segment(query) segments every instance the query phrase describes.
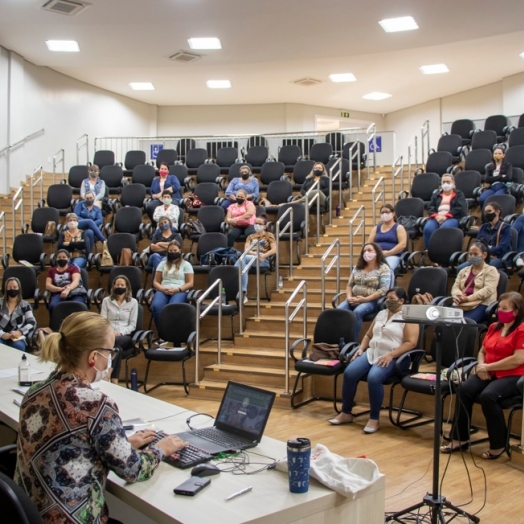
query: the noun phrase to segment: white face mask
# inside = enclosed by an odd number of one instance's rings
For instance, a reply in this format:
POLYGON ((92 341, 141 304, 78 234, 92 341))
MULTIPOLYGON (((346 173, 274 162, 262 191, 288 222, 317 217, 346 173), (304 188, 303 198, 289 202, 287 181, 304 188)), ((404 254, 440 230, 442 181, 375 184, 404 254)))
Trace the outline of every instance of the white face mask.
POLYGON ((393 214, 391 213, 382 213, 381 215, 381 219, 383 222, 387 222, 391 220, 393 216, 393 214))
POLYGON ((68 227, 71 229, 76 229, 78 226, 78 222, 76 221, 72 221, 68 222, 68 227))
POLYGON ((109 370, 112 366, 112 360, 111 356, 107 357, 101 353, 97 352, 98 354, 104 356, 102 357, 107 358, 107 367, 103 370, 99 370, 95 367, 92 368, 96 371, 96 373, 95 377, 92 381, 92 383, 98 382, 107 378, 108 374, 109 374, 109 370))
POLYGON ((260 232, 264 230, 264 226, 260 224, 255 224, 254 226, 255 232, 260 232))
POLYGON ((376 254, 375 252, 367 251, 365 253, 364 251, 363 257, 366 262, 369 262, 375 259, 376 258, 376 254))
POLYGON ((453 189, 453 185, 450 183, 443 183, 442 185, 442 189, 445 191, 451 191, 453 189))

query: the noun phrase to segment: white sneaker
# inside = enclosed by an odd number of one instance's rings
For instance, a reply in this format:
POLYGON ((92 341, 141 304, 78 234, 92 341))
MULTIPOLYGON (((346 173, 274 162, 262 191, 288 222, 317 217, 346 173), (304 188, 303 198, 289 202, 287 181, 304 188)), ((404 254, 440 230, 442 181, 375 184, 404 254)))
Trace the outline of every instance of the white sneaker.
POLYGON ((243 303, 243 305, 246 305, 248 302, 249 301, 247 296, 248 295, 244 294, 243 303))
POLYGON ((516 266, 519 267, 524 267, 524 261, 522 257, 519 257, 516 261, 516 266))

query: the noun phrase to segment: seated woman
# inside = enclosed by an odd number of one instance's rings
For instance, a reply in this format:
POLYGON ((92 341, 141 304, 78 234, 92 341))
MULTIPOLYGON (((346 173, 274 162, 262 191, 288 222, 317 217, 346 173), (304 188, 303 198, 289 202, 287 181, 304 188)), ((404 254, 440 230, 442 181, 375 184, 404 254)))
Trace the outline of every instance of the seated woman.
POLYGON ((379 245, 373 242, 364 244, 358 259, 357 263, 350 276, 346 290, 346 300, 339 304, 338 308, 353 311, 357 318, 356 332, 355 335, 358 339, 363 320, 363 317, 376 311, 377 309, 378 300, 385 295, 387 291, 391 286, 391 270, 386 262, 382 251, 379 245))
POLYGON ((165 162, 161 162, 159 169, 159 177, 152 180, 150 192, 151 194, 151 199, 146 208, 147 213, 150 219, 153 220, 154 211, 158 206, 162 205, 161 198, 164 191, 165 190, 169 191, 174 202, 177 204, 181 201, 180 187, 180 183, 178 179, 175 175, 169 175, 169 165, 165 162))
POLYGON ((27 345, 26 341, 33 332, 36 326, 36 321, 31 307, 27 302, 22 299, 22 291, 21 284, 18 278, 12 277, 5 280, 3 293, 4 297, 0 299, 0 338, 3 344, 10 346, 21 351, 26 351, 27 345))
MULTIPOLYGON (((266 230, 268 221, 267 214, 263 214, 256 218, 254 227, 256 232, 252 234, 246 239, 245 248, 246 251, 256 239, 259 243, 259 249, 260 267, 269 267, 270 263, 269 258, 276 253, 277 249, 276 241, 274 235, 266 230)), ((247 272, 242 275, 242 291, 244 298, 244 305, 248 300, 247 298, 248 274, 247 272)), ((245 267, 257 254, 256 249, 253 249, 243 260, 244 263, 242 267, 245 267)), ((237 261, 235 265, 239 265, 241 261, 237 261)), ((255 267, 254 265, 250 267, 255 267)))
POLYGON ((229 183, 225 191, 226 198, 221 205, 226 210, 230 205, 236 201, 236 194, 239 189, 243 189, 246 193, 246 198, 251 201, 256 200, 259 196, 259 184, 257 179, 252 174, 250 166, 245 165, 240 168, 240 177, 233 178, 229 183))
POLYGON ((80 268, 85 268, 87 265, 87 254, 91 251, 92 245, 90 244, 86 234, 78 228, 78 216, 74 213, 68 213, 66 216, 67 229, 62 230, 58 240, 58 250, 65 249, 70 253, 72 258, 72 263, 76 265, 80 268))
POLYGON ((118 384, 121 364, 121 360, 131 353, 133 347, 132 336, 136 329, 138 313, 138 303, 136 299, 132 297, 132 292, 131 285, 127 277, 123 275, 119 275, 113 281, 110 297, 105 297, 102 302, 100 315, 109 321, 115 338, 115 348, 119 349, 118 353, 113 363, 113 367, 111 377, 112 382, 118 384))
POLYGON ((172 193, 168 190, 164 190, 162 193, 162 202, 163 204, 155 208, 153 216, 153 222, 158 223, 161 217, 167 217, 172 221, 172 226, 176 227, 178 224, 180 213, 180 208, 176 205, 172 203, 172 193))
POLYGON ((498 322, 490 324, 477 358, 476 374, 472 375, 464 382, 458 386, 454 420, 450 434, 451 443, 441 448, 441 453, 451 453, 469 448, 471 416, 474 403, 480 402, 486 422, 490 448, 481 455, 483 459, 491 460, 499 457, 504 453, 506 444, 506 420, 499 401, 515 396, 517 380, 524 374, 524 299, 518 292, 510 292, 500 295, 498 314, 498 322))
POLYGON ((453 299, 453 306, 461 308, 464 312, 464 317, 480 322, 484 317, 488 305, 497 300, 497 287, 500 276, 497 269, 489 264, 489 255, 487 246, 481 242, 475 242, 470 247, 468 255, 469 261, 471 265, 459 271, 451 291, 451 295, 453 299))
POLYGON ((155 274, 156 269, 161 260, 167 255, 167 250, 170 243, 175 240, 182 246, 182 239, 180 235, 173 226, 169 217, 163 217, 159 219, 158 227, 155 231, 152 238, 150 248, 150 255, 148 260, 148 264, 152 269, 152 273, 155 274))
POLYGON ((381 248, 389 266, 394 271, 400 265, 400 259, 399 255, 406 250, 408 236, 404 227, 396 222, 395 212, 393 206, 389 204, 385 204, 380 210, 381 222, 373 228, 368 238, 368 242, 376 242, 381 248))
POLYGON ((225 222, 231 226, 227 235, 228 243, 228 247, 233 247, 236 239, 242 234, 249 236, 255 232, 254 226, 256 217, 256 209, 254 204, 247 199, 247 192, 243 189, 238 189, 236 195, 236 200, 228 207, 225 222))
POLYGON ((177 241, 171 241, 167 249, 167 257, 159 263, 154 276, 153 286, 156 291, 153 298, 151 306, 152 316, 157 324, 162 309, 166 304, 181 303, 187 303, 187 292, 193 287, 194 279, 194 273, 192 265, 187 261, 182 258, 182 253, 180 245, 177 241))
MULTIPOLYGON (((326 199, 329 193, 329 178, 325 166, 322 162, 316 162, 313 166, 312 171, 307 176, 300 190, 302 196, 294 200, 294 202, 306 202, 306 194, 312 187, 317 180, 319 184, 319 202, 321 207, 325 207, 326 199)), ((311 199, 314 195, 310 195, 311 199)))
POLYGON ((74 264, 70 263, 70 255, 68 250, 61 249, 57 252, 56 259, 56 267, 51 267, 48 271, 46 279, 46 290, 50 292, 51 296, 48 306, 50 314, 57 303, 67 300, 85 302, 86 295, 82 285, 80 269, 74 264))
POLYGON ((450 227, 455 228, 459 228, 459 220, 467 216, 467 203, 463 191, 455 189, 455 185, 454 176, 450 174, 444 174, 441 179, 442 189, 433 193, 428 209, 428 214, 430 218, 424 227, 423 233, 425 249, 428 248, 430 239, 433 232, 441 227, 446 228, 450 227))
POLYGON ((508 193, 507 187, 511 185, 512 179, 512 165, 505 160, 505 149, 498 145, 493 152, 493 162, 487 165, 486 168, 485 177, 483 181, 486 188, 481 194, 479 198, 479 203, 482 207, 488 196, 506 194, 508 193))
POLYGON ((154 430, 139 431, 127 438, 116 403, 102 391, 90 386, 107 376, 111 365, 114 343, 114 334, 108 321, 92 311, 72 314, 64 320, 59 333, 47 336, 40 359, 56 363, 56 369, 44 380, 33 385, 25 395, 20 408, 15 481, 35 503, 45 523, 77 523, 82 522, 111 523, 104 497, 107 477, 110 470, 129 484, 149 479, 164 457, 186 446, 177 436, 169 436, 153 444, 157 436, 154 430), (45 416, 45 424, 33 422, 45 416))
MULTIPOLYGON (((364 429, 364 433, 373 433, 379 430, 379 417, 384 395, 383 383, 395 373, 396 360, 403 354, 415 348, 419 337, 419 325, 397 321, 402 319, 402 305, 406 303, 407 295, 403 288, 396 287, 389 290, 386 294, 386 309, 379 312, 363 338, 359 348, 344 372, 343 391, 343 405, 341 413, 329 421, 332 425, 339 425, 353 422, 352 410, 358 382, 366 378, 368 385, 370 408, 370 417, 364 429)), ((409 367, 410 362, 406 357, 402 363, 406 371, 409 367)))
POLYGON ((100 171, 98 165, 94 164, 88 168, 88 178, 83 180, 80 189, 80 196, 84 201, 88 192, 94 193, 94 203, 97 207, 102 208, 102 200, 105 198, 107 189, 104 181, 99 178, 100 171))
POLYGON ((99 227, 102 225, 103 221, 102 213, 99 207, 95 205, 95 195, 91 190, 85 193, 85 200, 79 200, 75 206, 74 211, 78 218, 78 228, 86 232, 88 231, 92 232, 93 238, 92 244, 94 245, 94 239, 103 242, 106 240, 99 227))

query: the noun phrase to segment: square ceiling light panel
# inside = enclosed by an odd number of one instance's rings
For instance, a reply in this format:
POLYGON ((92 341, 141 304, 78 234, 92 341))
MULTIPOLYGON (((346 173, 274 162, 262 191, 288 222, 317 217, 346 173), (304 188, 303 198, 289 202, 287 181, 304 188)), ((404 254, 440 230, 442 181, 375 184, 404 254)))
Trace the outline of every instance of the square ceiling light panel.
POLYGON ((379 21, 379 23, 385 32, 396 32, 409 31, 418 29, 418 26, 416 22, 413 17, 409 16, 404 17, 392 18, 379 21))
POLYGON ((207 87, 213 89, 226 89, 231 88, 231 82, 228 80, 208 80, 206 83, 207 87))
POLYGON ((431 65, 428 65, 422 66, 419 68, 422 73, 425 74, 429 75, 434 74, 440 74, 449 72, 449 68, 444 64, 435 64, 431 65))
POLYGON ((392 95, 387 93, 377 92, 372 92, 363 96, 364 99, 373 100, 383 100, 391 97, 392 95))
POLYGON ((187 40, 191 48, 197 50, 205 50, 222 49, 221 43, 219 38, 214 37, 207 37, 203 38, 191 38, 187 40))
POLYGON ((150 82, 132 82, 128 84, 133 90, 140 91, 144 91, 155 90, 155 89, 154 85, 150 82))
POLYGON ((333 74, 329 75, 329 80, 335 83, 349 82, 353 82, 356 81, 356 77, 351 73, 341 73, 339 74, 333 74))
POLYGON ((78 52, 80 51, 78 42, 70 40, 46 40, 46 44, 49 50, 55 52, 78 52))

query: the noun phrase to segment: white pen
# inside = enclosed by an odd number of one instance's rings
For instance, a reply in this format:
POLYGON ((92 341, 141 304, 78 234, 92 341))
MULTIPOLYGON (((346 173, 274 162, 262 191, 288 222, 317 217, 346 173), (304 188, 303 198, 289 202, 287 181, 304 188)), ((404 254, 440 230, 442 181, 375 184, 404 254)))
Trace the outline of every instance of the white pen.
POLYGON ((250 492, 253 488, 254 487, 250 486, 239 491, 234 493, 226 498, 225 497, 225 501, 228 501, 233 499, 243 494, 250 492))

